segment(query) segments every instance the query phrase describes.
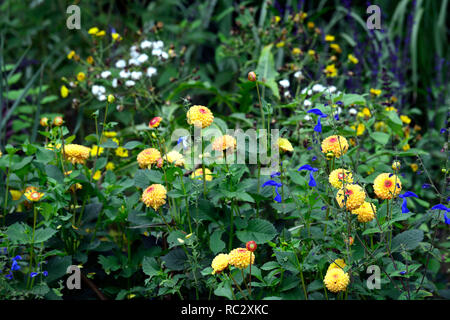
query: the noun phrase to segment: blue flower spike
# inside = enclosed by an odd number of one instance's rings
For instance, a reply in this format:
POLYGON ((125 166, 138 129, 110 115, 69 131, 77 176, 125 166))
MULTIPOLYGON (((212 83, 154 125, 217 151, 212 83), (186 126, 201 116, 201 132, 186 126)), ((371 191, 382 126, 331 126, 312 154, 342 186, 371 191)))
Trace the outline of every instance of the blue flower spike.
POLYGON ((308 185, 311 187, 316 187, 317 185, 317 184, 314 178, 313 173, 318 171, 318 168, 315 168, 309 165, 303 165, 297 170, 300 171, 305 170, 310 171, 310 179, 308 185))
POLYGON ((321 118, 324 118, 328 116, 320 111, 322 110, 316 109, 311 109, 306 112, 308 113, 312 113, 318 116, 318 121, 315 127, 314 126, 314 131, 321 133, 322 131, 321 118))
POLYGON ((282 186, 282 184, 277 182, 273 180, 268 180, 261 186, 263 187, 267 186, 271 186, 275 187, 276 197, 274 199, 275 202, 281 203, 282 199, 281 200, 281 196, 278 191, 278 188, 282 186))
POLYGON ((408 191, 403 194, 398 196, 403 199, 402 208, 402 213, 407 213, 411 211, 407 208, 407 202, 406 198, 411 197, 413 197, 418 198, 418 197, 415 193, 408 191))
POLYGON ((450 208, 448 208, 442 204, 439 204, 432 207, 431 210, 440 210, 444 211, 444 220, 447 225, 450 225, 450 219, 447 215, 447 213, 450 213, 450 208))

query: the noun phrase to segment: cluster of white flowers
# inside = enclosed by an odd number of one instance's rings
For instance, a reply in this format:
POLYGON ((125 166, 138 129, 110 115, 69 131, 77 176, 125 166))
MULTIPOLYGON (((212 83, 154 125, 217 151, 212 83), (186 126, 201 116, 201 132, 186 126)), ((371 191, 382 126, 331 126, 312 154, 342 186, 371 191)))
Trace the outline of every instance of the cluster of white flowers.
POLYGON ((310 96, 316 93, 320 93, 333 94, 335 93, 340 94, 341 92, 336 90, 338 89, 334 86, 324 86, 321 84, 314 84, 311 89, 306 88, 302 89, 301 94, 305 94, 305 93, 309 96, 310 96))
POLYGON ((280 81, 279 80, 279 85, 285 89, 286 89, 290 87, 290 84, 289 80, 285 79, 284 79, 280 81))
POLYGON ((106 90, 104 86, 98 85, 93 85, 91 89, 92 94, 100 101, 102 101, 106 100, 106 90))

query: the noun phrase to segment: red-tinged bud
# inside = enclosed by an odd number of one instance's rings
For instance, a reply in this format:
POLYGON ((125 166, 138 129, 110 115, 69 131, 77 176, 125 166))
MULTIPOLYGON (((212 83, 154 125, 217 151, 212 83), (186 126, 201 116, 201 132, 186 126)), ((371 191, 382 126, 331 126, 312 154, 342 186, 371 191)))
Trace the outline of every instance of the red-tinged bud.
POLYGON ((257 247, 257 245, 255 241, 249 241, 246 243, 246 247, 248 251, 252 252, 256 251, 257 247))
POLYGON ((53 123, 54 125, 59 127, 60 126, 64 123, 62 122, 64 122, 62 117, 60 116, 58 116, 54 118, 53 123))
POLYGON ((252 82, 255 82, 257 79, 256 73, 252 71, 248 73, 248 80, 252 82))
POLYGON ((161 158, 160 157, 157 161, 157 167, 160 168, 163 166, 163 159, 161 158))
POLYGON ((149 122, 149 126, 150 128, 154 128, 158 127, 160 123, 163 119, 160 117, 155 117, 149 122))

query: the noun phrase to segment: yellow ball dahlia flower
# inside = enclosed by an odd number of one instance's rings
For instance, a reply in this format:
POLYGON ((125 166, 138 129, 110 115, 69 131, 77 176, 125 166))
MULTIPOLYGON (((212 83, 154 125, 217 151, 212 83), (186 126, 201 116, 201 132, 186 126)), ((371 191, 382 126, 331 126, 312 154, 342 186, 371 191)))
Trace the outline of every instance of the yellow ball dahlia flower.
POLYGON ((90 148, 81 145, 75 144, 69 144, 64 146, 63 153, 66 159, 67 160, 71 162, 73 164, 79 163, 80 164, 84 164, 89 157, 90 153, 90 148))
POLYGON ((346 185, 349 184, 353 183, 353 176, 351 171, 341 168, 332 171, 329 176, 329 181, 331 185, 335 188, 339 188, 338 189, 343 187, 343 185, 344 181, 346 185))
POLYGON ((332 270, 330 269, 336 268, 343 269, 346 265, 344 260, 342 259, 336 259, 333 263, 329 264, 331 265, 329 266, 327 271, 332 270))
POLYGON ((216 274, 221 272, 228 267, 229 263, 229 258, 228 254, 218 254, 212 261, 211 266, 213 269, 213 270, 212 274, 216 274))
POLYGON ((364 202, 366 196, 365 192, 361 186, 354 184, 348 184, 343 188, 339 189, 336 196, 336 200, 341 208, 346 207, 346 209, 351 211, 360 207, 364 202))
POLYGON ((240 269, 244 269, 250 265, 250 264, 254 264, 255 256, 253 253, 245 248, 236 248, 231 251, 228 256, 229 256, 229 264, 234 266, 235 267, 240 269))
POLYGON ((236 149, 237 143, 236 139, 233 137, 229 135, 223 135, 223 136, 215 138, 215 139, 212 144, 212 149, 216 151, 221 151, 230 150, 232 151, 236 149))
POLYGON ((199 128, 205 128, 211 125, 214 119, 214 117, 211 111, 207 107, 199 105, 194 105, 188 110, 187 115, 187 120, 188 124, 193 125, 199 128))
POLYGON ((388 173, 382 173, 375 178, 374 183, 374 191, 378 198, 383 199, 391 199, 396 197, 400 193, 402 189, 402 185, 400 179, 397 175, 388 173))
POLYGON ((337 267, 338 268, 333 268, 328 270, 326 274, 324 279, 324 283, 329 291, 336 293, 340 291, 345 291, 350 281, 349 276, 348 274, 344 272, 341 268, 337 267))
POLYGON ((278 144, 279 150, 281 150, 283 152, 292 152, 294 150, 291 144, 288 139, 284 138, 279 138, 278 140, 278 144))
POLYGON ((138 165, 139 163, 140 168, 147 168, 153 164, 156 164, 161 157, 160 153, 157 149, 153 148, 147 148, 139 153, 137 157, 138 165))
MULTIPOLYGON (((201 168, 200 168, 196 170, 191 174, 191 178, 193 179, 197 178, 202 177, 203 173, 203 169, 201 168)), ((205 168, 205 180, 207 181, 211 181, 213 177, 211 176, 212 172, 207 168, 205 168)))
POLYGON ((153 184, 145 189, 142 194, 141 198, 147 207, 152 207, 155 211, 159 209, 159 207, 160 207, 166 203, 166 200, 167 192, 164 186, 160 184, 153 184))
POLYGON ((358 216, 358 221, 363 223, 372 221, 374 219, 376 211, 376 206, 371 203, 365 201, 360 207, 351 211, 353 214, 357 214, 358 216))
POLYGON ((185 160, 182 154, 175 150, 173 150, 169 152, 164 156, 164 160, 168 161, 170 163, 175 165, 176 166, 184 166, 185 164, 185 160))
POLYGON ((331 153, 337 158, 338 158, 343 155, 348 151, 349 145, 347 140, 345 137, 336 135, 332 135, 323 140, 321 145, 323 154, 327 154, 331 153))

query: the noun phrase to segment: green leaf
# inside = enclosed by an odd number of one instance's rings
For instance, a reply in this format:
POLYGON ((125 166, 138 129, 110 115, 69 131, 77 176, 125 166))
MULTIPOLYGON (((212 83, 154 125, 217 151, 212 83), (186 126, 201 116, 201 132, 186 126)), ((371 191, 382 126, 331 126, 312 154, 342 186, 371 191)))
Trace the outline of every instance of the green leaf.
POLYGON ((392 251, 411 250, 415 249, 423 239, 424 237, 424 233, 422 230, 414 229, 412 230, 408 230, 401 233, 396 236, 392 239, 392 251))
POLYGON ((138 170, 136 174, 135 175, 135 186, 144 189, 146 188, 153 183, 163 183, 163 180, 162 173, 157 171, 150 170, 144 169, 146 170, 138 170))
POLYGON ((214 291, 214 294, 218 296, 222 296, 228 298, 229 300, 233 300, 233 292, 230 284, 229 281, 225 281, 227 282, 221 282, 214 291))
POLYGON ((379 143, 383 145, 385 145, 389 140, 390 135, 382 132, 374 132, 369 136, 373 139, 379 143))
POLYGON ((221 230, 216 230, 211 236, 209 246, 211 250, 214 254, 216 254, 224 250, 225 248, 225 242, 221 240, 221 235, 222 237, 223 231, 221 230))
POLYGON ((179 248, 172 250, 166 255, 161 257, 162 261, 164 261, 165 265, 168 269, 178 271, 185 270, 186 268, 187 257, 186 254, 183 249, 179 248))
POLYGON ((144 273, 152 278, 154 276, 158 275, 159 271, 160 271, 160 267, 155 258, 151 257, 144 257, 142 264, 142 268, 144 273))
POLYGON ((129 150, 131 150, 139 146, 142 146, 143 145, 142 142, 138 141, 130 141, 128 142, 122 147, 129 150))
POLYGON ((29 243, 30 234, 32 229, 28 226, 24 224, 20 223, 16 223, 7 228, 6 234, 11 242, 16 243, 24 244, 29 243))
POLYGON ((56 230, 49 228, 42 228, 35 231, 34 243, 39 243, 44 242, 51 238, 53 235, 57 233, 57 230, 56 230))
POLYGON ((262 244, 272 240, 277 234, 275 227, 269 222, 265 220, 261 219, 254 219, 249 221, 247 228, 236 233, 238 239, 245 243, 249 241, 254 241, 258 244, 262 244))
POLYGON ((256 70, 256 73, 259 81, 268 86, 272 91, 275 96, 279 99, 280 97, 278 87, 276 84, 275 79, 278 75, 278 73, 275 68, 274 59, 273 55, 271 51, 273 44, 271 44, 264 47, 261 52, 256 70))

